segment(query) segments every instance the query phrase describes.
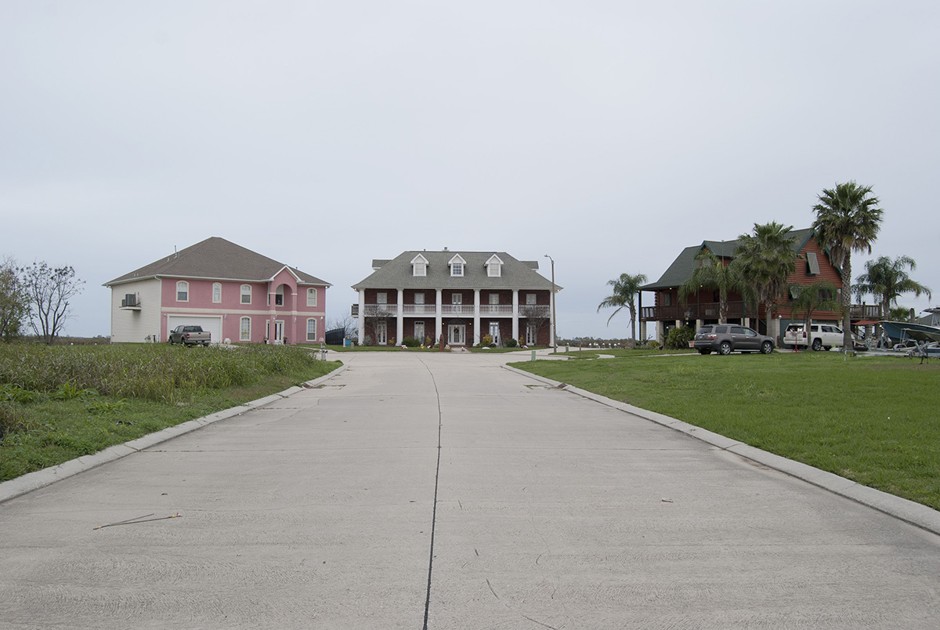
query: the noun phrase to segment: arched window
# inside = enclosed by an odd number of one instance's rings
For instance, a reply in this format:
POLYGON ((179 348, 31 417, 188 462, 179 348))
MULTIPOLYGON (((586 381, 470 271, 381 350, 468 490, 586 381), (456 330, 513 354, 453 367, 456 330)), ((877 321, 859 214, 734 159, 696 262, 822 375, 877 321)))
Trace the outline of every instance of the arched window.
POLYGON ((185 281, 178 281, 176 284, 177 301, 182 302, 188 302, 189 288, 189 283, 185 281))
POLYGON ((242 317, 240 320, 240 341, 251 341, 251 319, 248 317, 242 317))
POLYGON ((252 293, 251 286, 247 284, 243 284, 240 288, 240 300, 241 304, 251 304, 252 293))
POLYGON ((212 286, 212 303, 221 303, 222 299, 222 287, 221 283, 215 282, 212 286))
POLYGON ((316 288, 307 288, 307 306, 317 306, 318 297, 316 288))

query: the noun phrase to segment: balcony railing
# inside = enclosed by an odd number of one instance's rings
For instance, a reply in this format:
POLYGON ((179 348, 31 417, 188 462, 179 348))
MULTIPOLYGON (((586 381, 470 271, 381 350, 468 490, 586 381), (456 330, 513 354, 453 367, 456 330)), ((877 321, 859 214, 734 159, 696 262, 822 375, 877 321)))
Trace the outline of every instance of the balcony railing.
MULTIPOLYGON (((703 303, 698 304, 642 307, 640 315, 641 321, 658 321, 717 320, 719 315, 719 303, 703 303)), ((861 305, 850 306, 850 315, 853 320, 877 320, 881 318, 879 305, 861 305)), ((747 317, 757 317, 757 310, 755 306, 739 301, 728 303, 728 319, 735 319, 747 317)))
MULTIPOLYGON (((363 311, 365 317, 396 317, 398 312, 398 304, 365 304, 363 311)), ((402 304, 402 313, 406 316, 434 316, 436 312, 436 305, 430 304, 402 304)), ((514 316, 513 306, 508 304, 493 305, 489 304, 483 304, 479 306, 480 316, 514 316)), ((546 305, 519 305, 517 315, 522 318, 545 317, 550 316, 550 307, 546 305)), ((457 315, 470 317, 474 315, 474 304, 442 304, 441 309, 442 315, 447 316, 457 315)), ((359 304, 353 304, 351 310, 351 316, 357 318, 359 314, 359 304)))

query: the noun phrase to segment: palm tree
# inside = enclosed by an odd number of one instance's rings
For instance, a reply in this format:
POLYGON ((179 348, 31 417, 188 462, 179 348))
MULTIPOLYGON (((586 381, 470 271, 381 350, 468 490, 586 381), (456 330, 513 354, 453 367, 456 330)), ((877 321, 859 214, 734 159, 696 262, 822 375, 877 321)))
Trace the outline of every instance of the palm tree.
POLYGON ((913 293, 918 297, 924 293, 930 299, 931 293, 929 288, 911 279, 904 268, 908 268, 912 271, 916 269, 916 262, 908 256, 903 255, 892 260, 888 257, 884 256, 865 262, 866 272, 857 277, 854 289, 858 295, 873 294, 880 304, 880 317, 888 320, 892 306, 896 306, 898 297, 905 293, 913 293))
POLYGON ((726 323, 728 312, 728 294, 733 290, 742 286, 741 278, 737 267, 732 265, 726 265, 723 260, 716 256, 710 250, 704 249, 695 257, 696 267, 688 281, 679 287, 679 298, 684 301, 692 294, 697 294, 701 288, 709 288, 716 289, 719 293, 719 323, 726 323))
POLYGON ((845 351, 850 352, 852 347, 850 306, 851 298, 851 255, 853 251, 870 253, 880 228, 883 212, 878 206, 879 199, 871 195, 871 186, 858 186, 854 181, 837 184, 834 189, 824 189, 818 197, 819 202, 813 208, 817 218, 813 224, 818 242, 827 249, 832 262, 840 271, 842 283, 841 300, 845 351))
POLYGON ((788 234, 792 231, 792 226, 784 226, 775 222, 761 225, 755 224, 753 234, 741 235, 732 266, 736 266, 742 279, 765 308, 767 334, 771 335, 772 310, 778 299, 786 288, 788 277, 796 270, 796 256, 793 250, 793 237, 788 234))
POLYGON ((641 288, 647 281, 647 277, 643 274, 632 275, 627 273, 622 273, 618 279, 609 280, 607 284, 613 287, 613 292, 601 302, 597 308, 598 313, 601 308, 617 307, 608 319, 608 325, 612 318, 624 308, 627 308, 630 315, 631 340, 636 341, 635 326, 637 312, 635 299, 641 288))

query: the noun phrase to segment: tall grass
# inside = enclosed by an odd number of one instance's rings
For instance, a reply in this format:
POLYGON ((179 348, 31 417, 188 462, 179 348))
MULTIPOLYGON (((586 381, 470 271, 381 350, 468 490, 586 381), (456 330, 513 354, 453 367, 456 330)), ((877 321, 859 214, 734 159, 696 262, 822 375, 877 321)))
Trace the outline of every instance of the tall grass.
POLYGON ((219 389, 250 384, 263 375, 287 373, 316 365, 316 359, 309 350, 279 346, 247 346, 234 349, 214 348, 189 348, 161 345, 62 346, 24 345, 0 345, 0 384, 9 384, 24 390, 36 392, 55 392, 65 385, 81 390, 94 390, 101 395, 164 402, 172 402, 202 389, 219 389))
POLYGON ((310 350, 298 347, 254 346, 233 349, 168 347, 164 345, 44 346, 33 344, 0 345, 0 481, 92 453, 190 419, 235 406, 325 374, 336 368, 339 363, 318 361, 310 350))

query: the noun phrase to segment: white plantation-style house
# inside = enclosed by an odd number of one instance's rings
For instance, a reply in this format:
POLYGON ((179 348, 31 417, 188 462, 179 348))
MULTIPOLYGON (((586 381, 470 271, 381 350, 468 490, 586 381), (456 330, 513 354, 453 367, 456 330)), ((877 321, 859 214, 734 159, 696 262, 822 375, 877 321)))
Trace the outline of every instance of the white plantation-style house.
POLYGON ((554 304, 552 293, 561 289, 538 273, 539 261, 521 261, 504 252, 444 251, 407 251, 390 260, 374 260, 372 274, 353 286, 359 298, 352 312, 358 323, 358 342, 363 345, 394 345, 410 337, 421 343, 437 344, 443 342, 452 346, 477 345, 487 334, 496 345, 503 345, 511 338, 521 345, 554 345, 551 323, 554 304))

